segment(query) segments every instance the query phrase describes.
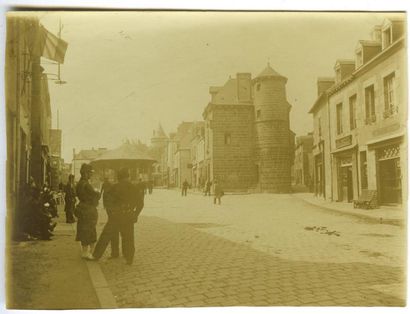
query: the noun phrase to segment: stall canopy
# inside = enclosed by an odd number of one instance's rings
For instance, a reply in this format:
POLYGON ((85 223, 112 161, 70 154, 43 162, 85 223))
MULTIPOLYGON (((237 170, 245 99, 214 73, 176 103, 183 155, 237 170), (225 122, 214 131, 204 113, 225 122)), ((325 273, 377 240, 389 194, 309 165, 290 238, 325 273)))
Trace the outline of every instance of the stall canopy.
POLYGON ((141 168, 150 167, 156 160, 150 155, 146 146, 132 143, 128 142, 124 142, 121 146, 117 148, 112 150, 108 150, 100 156, 92 161, 91 163, 94 167, 99 168, 106 168, 110 169, 117 170, 123 167, 136 168, 141 168))

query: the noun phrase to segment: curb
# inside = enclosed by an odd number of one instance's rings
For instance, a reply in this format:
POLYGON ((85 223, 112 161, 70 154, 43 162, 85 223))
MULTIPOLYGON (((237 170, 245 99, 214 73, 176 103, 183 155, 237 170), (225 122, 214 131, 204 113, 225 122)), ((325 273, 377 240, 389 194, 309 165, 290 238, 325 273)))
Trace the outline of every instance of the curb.
MULTIPOLYGON (((92 284, 95 290, 96 295, 102 309, 114 309, 118 308, 115 298, 112 293, 107 282, 99 264, 95 261, 85 261, 92 284)), ((70 226, 75 234, 74 223, 70 226)), ((80 251, 81 249, 81 243, 80 246, 80 251)))
POLYGON ((380 218, 370 216, 360 213, 356 213, 348 212, 341 210, 325 206, 295 195, 295 197, 311 205, 319 207, 319 208, 339 213, 345 215, 347 215, 357 217, 371 221, 375 223, 386 224, 397 226, 401 226, 400 227, 404 226, 404 222, 400 219, 383 219, 383 217, 378 217, 380 218))

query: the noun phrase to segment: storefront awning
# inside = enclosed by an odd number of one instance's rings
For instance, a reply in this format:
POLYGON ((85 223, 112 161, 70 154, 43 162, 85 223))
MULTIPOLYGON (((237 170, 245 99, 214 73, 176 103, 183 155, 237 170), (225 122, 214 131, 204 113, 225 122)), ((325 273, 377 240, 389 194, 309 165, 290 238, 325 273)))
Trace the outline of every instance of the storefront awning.
POLYGON ((397 139, 401 137, 405 136, 405 132, 403 130, 402 132, 391 135, 386 136, 381 138, 375 139, 367 142, 366 145, 370 146, 374 145, 379 144, 386 141, 391 140, 397 139))
POLYGON ((357 144, 354 144, 356 145, 346 147, 336 150, 335 150, 330 153, 335 154, 344 152, 348 152, 347 151, 355 149, 357 146, 357 144))

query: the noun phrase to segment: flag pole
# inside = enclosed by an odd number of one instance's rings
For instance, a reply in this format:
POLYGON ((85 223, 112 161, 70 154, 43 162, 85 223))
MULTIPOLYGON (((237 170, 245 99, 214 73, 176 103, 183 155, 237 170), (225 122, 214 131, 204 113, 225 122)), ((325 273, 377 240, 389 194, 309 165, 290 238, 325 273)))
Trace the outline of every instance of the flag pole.
MULTIPOLYGON (((59 20, 59 25, 58 38, 61 39, 61 32, 62 28, 61 21, 61 17, 59 20)), ((61 81, 60 74, 60 62, 58 62, 58 80, 61 81)))

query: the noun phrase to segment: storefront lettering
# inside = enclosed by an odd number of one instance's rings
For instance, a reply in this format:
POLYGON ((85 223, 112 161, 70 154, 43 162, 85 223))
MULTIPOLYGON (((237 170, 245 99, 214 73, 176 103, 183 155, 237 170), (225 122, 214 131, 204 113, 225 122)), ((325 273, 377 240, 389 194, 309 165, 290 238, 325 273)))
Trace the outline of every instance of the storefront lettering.
POLYGON ((352 144, 352 135, 349 135, 342 138, 337 139, 336 142, 336 147, 337 149, 343 147, 347 146, 352 144))
POLYGON ((399 123, 395 123, 375 130, 373 132, 373 136, 378 136, 395 131, 401 128, 399 123))

